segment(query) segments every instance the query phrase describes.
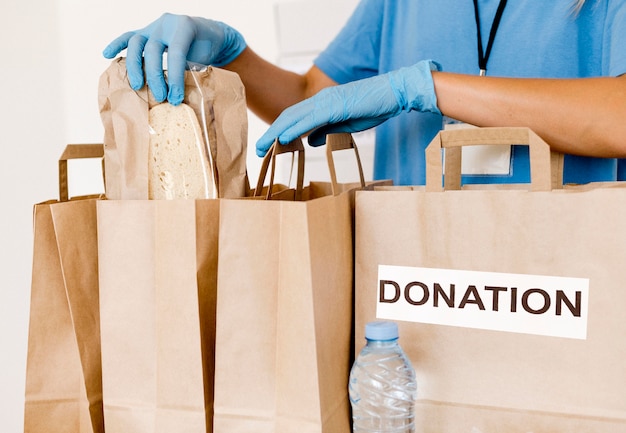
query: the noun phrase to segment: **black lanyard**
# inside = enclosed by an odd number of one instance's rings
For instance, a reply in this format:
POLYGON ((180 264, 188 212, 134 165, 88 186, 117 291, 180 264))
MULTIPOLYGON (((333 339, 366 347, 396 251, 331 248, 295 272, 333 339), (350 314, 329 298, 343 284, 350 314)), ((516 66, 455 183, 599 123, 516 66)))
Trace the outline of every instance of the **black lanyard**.
POLYGON ((480 75, 482 76, 486 75, 487 64, 491 51, 492 47, 503 12, 507 2, 507 0, 500 0, 490 31, 487 47, 485 52, 483 52, 479 11, 478 0, 473 0, 475 12, 477 34, 478 64, 480 71, 480 75))

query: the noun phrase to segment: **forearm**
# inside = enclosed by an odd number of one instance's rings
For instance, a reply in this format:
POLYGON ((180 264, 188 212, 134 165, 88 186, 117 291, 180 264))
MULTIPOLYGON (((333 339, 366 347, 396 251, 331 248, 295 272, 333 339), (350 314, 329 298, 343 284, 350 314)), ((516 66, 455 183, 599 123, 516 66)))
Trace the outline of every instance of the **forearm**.
POLYGON ((270 124, 286 108, 316 93, 322 88, 334 84, 331 80, 315 67, 305 74, 301 75, 294 72, 282 69, 258 56, 252 49, 246 48, 235 60, 224 68, 238 73, 245 87, 248 107, 258 116, 270 124))
POLYGON ((478 126, 527 126, 544 138, 554 149, 565 153, 603 157, 626 157, 626 77, 577 79, 564 80, 556 79, 517 79, 474 76, 434 72, 433 77, 438 105, 443 114, 478 126))

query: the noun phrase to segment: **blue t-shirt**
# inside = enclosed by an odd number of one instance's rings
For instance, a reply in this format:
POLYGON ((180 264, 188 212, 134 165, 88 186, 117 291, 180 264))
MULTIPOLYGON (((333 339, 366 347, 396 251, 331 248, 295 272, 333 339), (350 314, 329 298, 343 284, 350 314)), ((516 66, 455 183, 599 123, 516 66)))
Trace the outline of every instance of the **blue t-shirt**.
MULTIPOLYGON (((444 71, 471 74, 479 74, 475 18, 473 2, 468 0, 362 0, 341 32, 317 58, 314 63, 330 77, 340 84, 388 72, 427 59, 433 59, 442 65, 444 71)), ((507 2, 488 61, 487 74, 492 76, 558 78, 616 76, 626 73, 626 0, 587 0, 579 14, 573 12, 574 0, 507 2)), ((442 127, 442 116, 430 113, 409 112, 401 114, 377 127, 374 172, 375 179, 393 179, 396 184, 423 184, 425 180, 424 149, 442 127)), ((580 183, 615 180, 617 175, 617 160, 613 160, 565 155, 564 183, 580 183)), ((511 157, 511 170, 508 176, 464 176, 464 182, 520 183, 529 181, 528 152, 526 146, 513 146, 511 157)), ((499 0, 479 0, 482 40, 485 48, 499 0)))

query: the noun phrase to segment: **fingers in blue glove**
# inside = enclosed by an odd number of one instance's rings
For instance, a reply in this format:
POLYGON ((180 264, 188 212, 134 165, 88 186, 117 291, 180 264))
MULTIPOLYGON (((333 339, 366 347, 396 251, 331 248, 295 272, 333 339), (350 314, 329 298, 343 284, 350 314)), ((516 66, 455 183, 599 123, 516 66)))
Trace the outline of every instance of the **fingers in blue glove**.
POLYGON ((136 33, 133 31, 129 31, 119 36, 106 46, 102 53, 104 57, 108 59, 112 59, 116 56, 122 51, 127 48, 129 39, 136 33))
POLYGON ((288 143, 296 139, 309 130, 319 125, 310 119, 314 113, 311 97, 284 110, 265 133, 259 138, 256 144, 256 155, 260 157, 264 157, 276 139, 282 144, 288 143), (297 132, 293 132, 293 126, 298 127, 297 132), (311 125, 309 129, 305 125, 311 125))
POLYGON ((325 140, 325 135, 332 132, 358 132, 374 127, 404 111, 420 111, 440 114, 437 104, 431 72, 440 68, 439 64, 426 60, 409 67, 405 67, 388 73, 324 89, 315 95, 285 110, 257 142, 257 155, 264 156, 276 137, 282 143, 286 143, 312 130, 317 129, 309 137, 309 143, 313 145, 322 144, 325 140))
POLYGON ((168 48, 167 65, 167 80, 169 88, 167 98, 170 103, 174 105, 178 105, 183 102, 185 86, 185 72, 187 65, 187 61, 194 38, 191 25, 186 30, 175 34, 170 43, 168 48))
POLYGON ((137 90, 142 88, 144 84, 143 59, 143 54, 144 48, 148 39, 144 36, 136 31, 129 31, 119 36, 106 46, 102 53, 105 58, 112 59, 127 48, 127 56, 126 63, 129 81, 132 89, 137 90))
POLYGON ((125 33, 114 40, 102 51, 105 58, 113 58, 127 48, 127 68, 130 84, 133 89, 138 90, 144 85, 144 66, 145 68, 145 79, 156 100, 161 101, 166 99, 174 105, 180 104, 184 97, 184 73, 188 61, 196 64, 222 66, 234 60, 246 47, 245 41, 240 33, 223 23, 209 19, 164 13, 161 17, 142 29, 125 33), (167 84, 163 68, 163 56, 167 50, 167 84))
MULTIPOLYGON (((165 45, 159 41, 154 39, 150 39, 145 43, 144 54, 144 64, 146 77, 146 81, 157 102, 163 102, 167 97, 167 88, 163 68, 163 55, 166 49, 165 45)), ((129 80, 130 78, 130 71, 129 73, 129 80)))
POLYGON ((376 126, 386 120, 389 116, 398 114, 400 110, 387 77, 382 75, 369 79, 356 81, 343 85, 329 87, 322 90, 312 97, 284 110, 263 136, 257 142, 257 155, 264 156, 276 137, 282 143, 288 143, 312 130, 318 130, 309 136, 309 144, 315 146, 324 144, 326 134, 333 132, 357 132, 376 126))
POLYGON ((129 81, 131 88, 137 91, 143 87, 144 83, 143 58, 143 51, 148 39, 142 35, 136 34, 129 39, 127 50, 126 64, 129 81))

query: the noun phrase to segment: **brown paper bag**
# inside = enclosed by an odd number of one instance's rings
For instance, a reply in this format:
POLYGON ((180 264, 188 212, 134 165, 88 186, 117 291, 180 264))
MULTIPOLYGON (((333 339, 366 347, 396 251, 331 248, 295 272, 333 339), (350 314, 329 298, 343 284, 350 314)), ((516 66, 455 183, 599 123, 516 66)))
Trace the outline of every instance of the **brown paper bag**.
MULTIPOLYGON (((194 110, 202 132, 201 146, 205 147, 205 155, 212 167, 212 182, 218 186, 218 197, 244 197, 249 189, 246 168, 247 144, 247 111, 244 88, 239 76, 232 72, 213 67, 198 71, 185 71, 185 98, 183 102, 194 110)), ((108 199, 148 199, 148 162, 150 135, 149 110, 157 104, 147 86, 136 92, 129 86, 124 57, 114 60, 100 78, 98 94, 100 111, 105 132, 104 136, 106 180, 106 194, 108 199)), ((215 198, 217 195, 207 195, 206 198, 215 198)))
POLYGON ((103 423, 99 315, 96 216, 96 199, 88 197, 74 198, 68 202, 67 181, 67 160, 79 158, 102 158, 102 145, 68 145, 59 162, 61 201, 52 200, 34 206, 34 244, 25 397, 24 431, 28 433, 48 432, 87 433, 99 433, 104 431, 103 423))
MULTIPOLYGON (((261 191, 269 161, 273 164, 276 156, 270 152, 264 162, 255 194, 269 200, 221 200, 220 211, 214 429, 215 433, 323 432, 338 433, 350 431, 347 384, 351 358, 353 269, 352 216, 351 198, 355 187, 350 185, 343 193, 337 184, 334 193, 322 183, 301 188, 303 175, 301 163, 296 188, 278 188, 279 194, 274 196, 272 182, 261 191), (290 199, 301 197, 302 201, 276 200, 286 193, 290 199)), ((329 138, 327 149, 354 147, 354 143, 342 136, 329 138)), ((303 149, 299 140, 292 146, 274 146, 272 152, 298 151, 302 160, 303 149)))
POLYGON ((97 203, 98 222, 103 386, 105 424, 107 433, 124 432, 210 432, 212 416, 214 328, 219 200, 108 200, 97 203))
POLYGON ((626 187, 620 183, 561 188, 549 168, 560 168, 559 159, 552 160, 548 146, 528 129, 486 128, 440 133, 427 149, 427 188, 403 189, 356 193, 356 343, 362 345, 364 323, 379 317, 398 320, 402 345, 412 360, 418 377, 417 432, 452 432, 565 433, 588 432, 626 432, 626 320, 621 307, 626 304, 624 249, 626 242, 626 187), (533 190, 459 189, 460 161, 446 149, 446 191, 441 191, 441 147, 475 144, 530 144, 533 190), (569 286, 582 285, 572 293, 569 286))

